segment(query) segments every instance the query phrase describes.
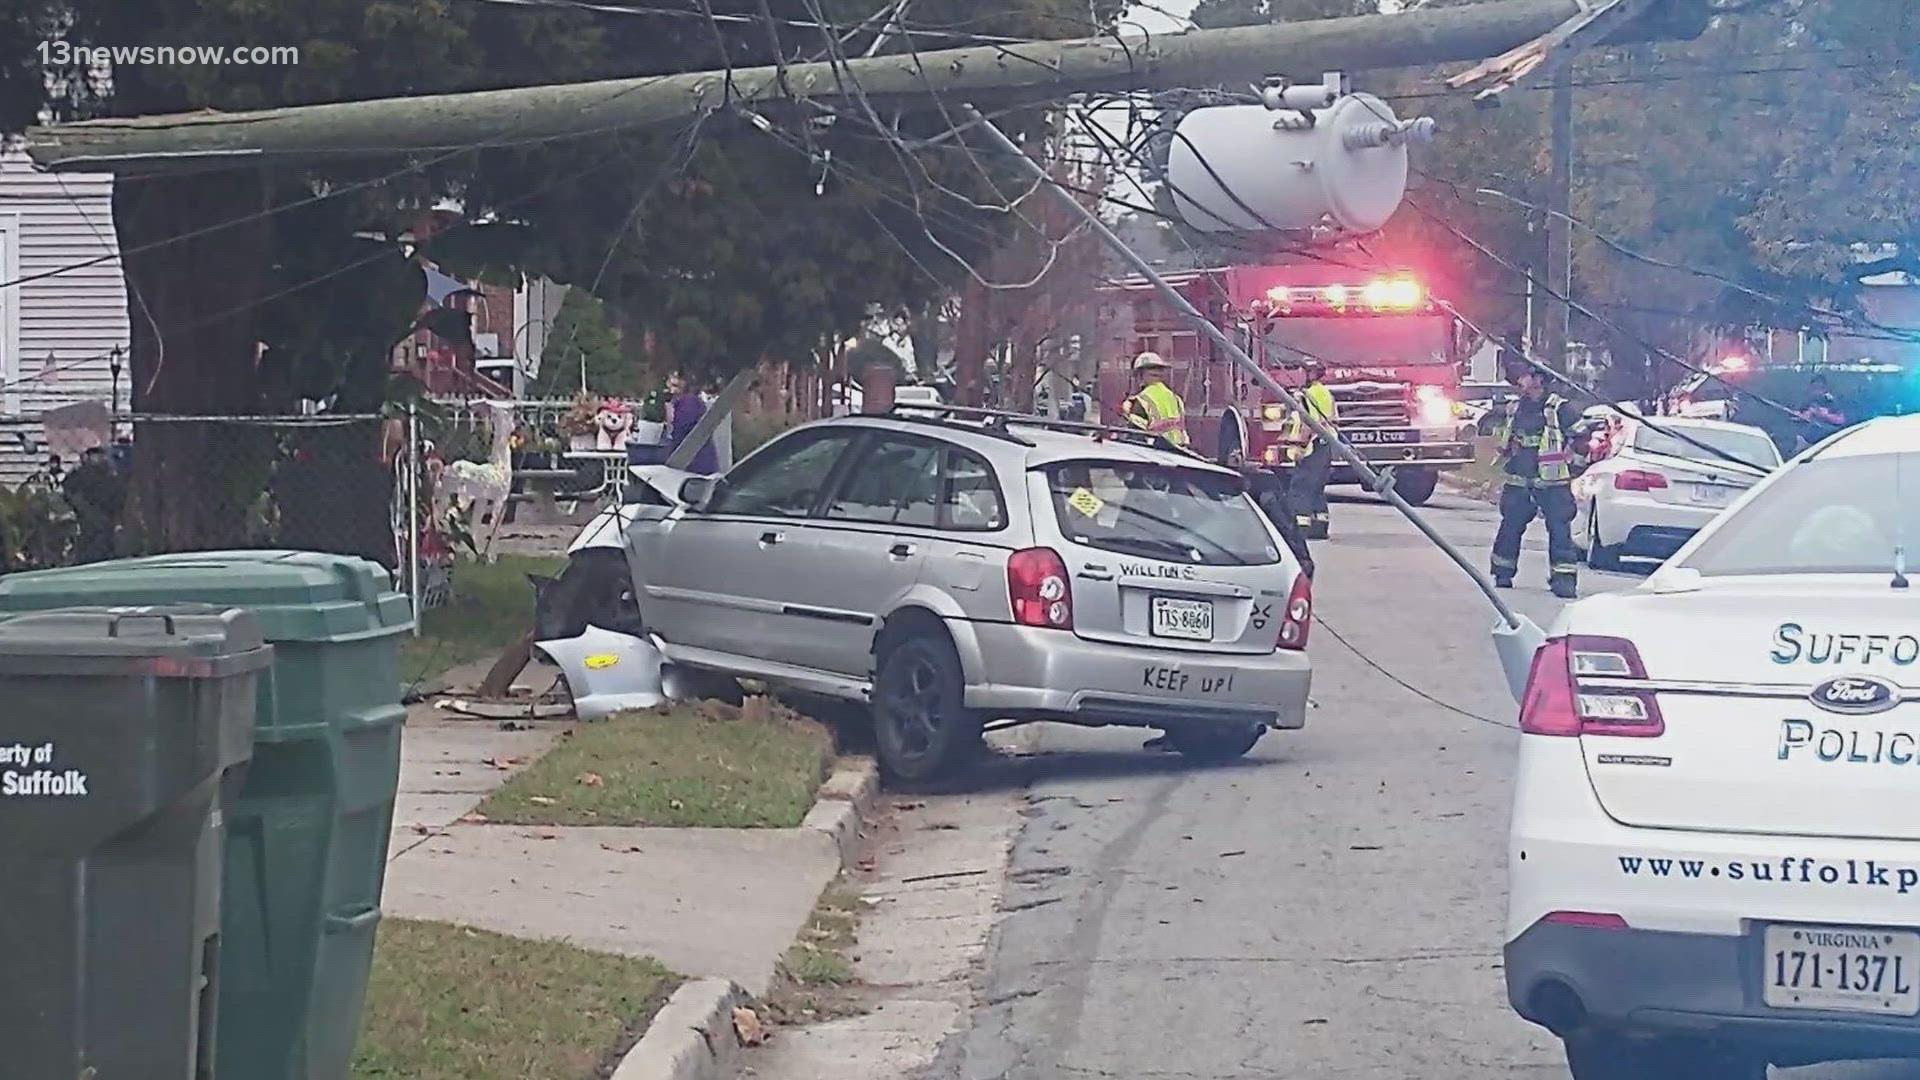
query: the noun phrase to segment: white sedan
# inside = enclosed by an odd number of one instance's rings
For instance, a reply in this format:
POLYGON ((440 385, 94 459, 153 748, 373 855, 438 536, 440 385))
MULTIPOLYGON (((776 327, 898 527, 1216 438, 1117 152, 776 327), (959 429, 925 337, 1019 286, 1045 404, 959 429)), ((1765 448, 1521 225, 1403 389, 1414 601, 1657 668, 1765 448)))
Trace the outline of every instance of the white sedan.
POLYGON ((1920 416, 1882 418, 1841 433, 1792 460, 1702 530, 1646 582, 1565 606, 1535 659, 1523 706, 1510 834, 1506 977, 1511 1006, 1564 1040, 1575 1080, 1684 1077, 1760 1080, 1769 1066, 1920 1056, 1920 634, 1920 596, 1908 583, 1906 550, 1920 537, 1920 416))
POLYGON ((1589 566, 1602 570, 1618 569, 1624 556, 1665 558, 1781 463, 1777 447, 1762 429, 1709 420, 1663 417, 1654 424, 1629 418, 1610 436, 1608 453, 1572 483, 1576 506, 1575 536, 1584 539, 1589 566))

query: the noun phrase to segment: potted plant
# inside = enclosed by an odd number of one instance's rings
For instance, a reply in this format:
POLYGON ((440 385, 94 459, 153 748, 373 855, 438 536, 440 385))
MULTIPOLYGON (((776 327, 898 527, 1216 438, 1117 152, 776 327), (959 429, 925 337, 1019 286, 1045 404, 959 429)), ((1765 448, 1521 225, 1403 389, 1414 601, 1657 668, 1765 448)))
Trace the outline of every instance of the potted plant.
POLYGON ((559 429, 568 438, 571 450, 591 450, 595 448, 597 432, 597 419, 602 403, 597 396, 582 392, 574 400, 571 408, 560 418, 559 429))

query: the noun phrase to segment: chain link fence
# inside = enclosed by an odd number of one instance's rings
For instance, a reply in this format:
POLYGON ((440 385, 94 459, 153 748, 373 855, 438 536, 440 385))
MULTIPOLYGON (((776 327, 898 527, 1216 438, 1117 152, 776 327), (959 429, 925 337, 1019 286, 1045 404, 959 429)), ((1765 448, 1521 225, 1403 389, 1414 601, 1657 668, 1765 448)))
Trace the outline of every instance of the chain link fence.
POLYGON ((298 549, 358 555, 386 565, 426 610, 446 601, 457 553, 482 558, 498 553, 505 521, 531 499, 574 512, 546 526, 558 536, 607 494, 605 462, 573 456, 579 424, 572 401, 516 401, 505 409, 480 401, 438 400, 397 407, 384 414, 241 416, 112 415, 99 427, 79 432, 42 414, 0 415, 0 574, 143 555, 238 549, 298 549))

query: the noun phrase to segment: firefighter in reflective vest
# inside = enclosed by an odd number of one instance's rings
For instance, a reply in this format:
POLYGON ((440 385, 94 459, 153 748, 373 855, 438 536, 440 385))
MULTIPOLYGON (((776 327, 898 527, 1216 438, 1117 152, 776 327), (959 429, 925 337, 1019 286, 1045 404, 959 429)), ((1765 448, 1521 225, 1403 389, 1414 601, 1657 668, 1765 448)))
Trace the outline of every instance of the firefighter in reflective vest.
MULTIPOLYGON (((1317 437, 1300 413, 1292 412, 1282 435, 1283 453, 1292 473, 1287 486, 1297 528, 1310 539, 1323 540, 1330 536, 1330 514, 1326 493, 1333 457, 1332 443, 1317 437)), ((1307 413, 1327 427, 1333 428, 1337 418, 1337 409, 1332 393, 1324 384, 1324 365, 1316 361, 1306 366, 1307 383, 1299 394, 1307 413)))
POLYGON ((1576 509, 1570 486, 1576 463, 1572 436, 1581 419, 1580 406, 1546 390, 1541 373, 1529 366, 1512 370, 1509 377, 1520 390, 1520 397, 1512 403, 1495 433, 1496 462, 1504 481, 1499 507, 1500 520, 1493 546, 1491 566, 1496 585, 1511 588, 1516 572, 1524 533, 1536 514, 1544 519, 1547 532, 1551 590, 1555 596, 1570 600, 1577 595, 1577 550, 1571 532, 1576 509))
POLYGON ((1185 447, 1189 442, 1185 418, 1185 403, 1165 382, 1171 366, 1157 353, 1147 351, 1139 354, 1133 362, 1133 370, 1142 383, 1136 393, 1125 401, 1122 410, 1130 422, 1146 430, 1163 436, 1176 446, 1185 447))

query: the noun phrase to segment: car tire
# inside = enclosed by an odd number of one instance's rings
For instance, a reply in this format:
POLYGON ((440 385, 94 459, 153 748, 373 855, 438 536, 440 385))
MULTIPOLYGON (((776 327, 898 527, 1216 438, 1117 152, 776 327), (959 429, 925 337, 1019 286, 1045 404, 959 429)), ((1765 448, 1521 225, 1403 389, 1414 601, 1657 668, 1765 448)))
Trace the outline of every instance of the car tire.
POLYGON ((1230 725, 1195 724, 1176 727, 1168 730, 1168 742, 1184 756, 1201 762, 1223 762, 1237 759, 1247 754, 1264 735, 1267 729, 1264 724, 1230 725))
POLYGON ((1682 1038, 1641 1041, 1593 1032, 1567 1038, 1564 1043, 1572 1080, 1767 1080, 1768 1062, 1700 1039, 1682 1038))
POLYGON ((1598 516, 1597 500, 1589 507, 1586 551, 1588 567, 1598 571, 1619 571, 1622 566, 1620 546, 1609 546, 1601 543, 1598 516))
POLYGON ((626 558, 620 550, 590 549, 574 553, 559 577, 550 581, 536 578, 535 623, 537 640, 558 640, 579 637, 590 625, 635 636, 643 633, 643 624, 626 558))
POLYGON ((949 775, 967 763, 982 746, 982 718, 964 707, 964 675, 958 655, 950 641, 930 633, 913 633, 888 643, 878 658, 872 696, 872 711, 878 760, 886 777, 894 782, 919 783, 949 775))
POLYGON ((1438 483, 1438 472, 1430 468, 1397 468, 1394 473, 1393 490, 1408 504, 1415 507, 1424 506, 1436 491, 1438 483))

